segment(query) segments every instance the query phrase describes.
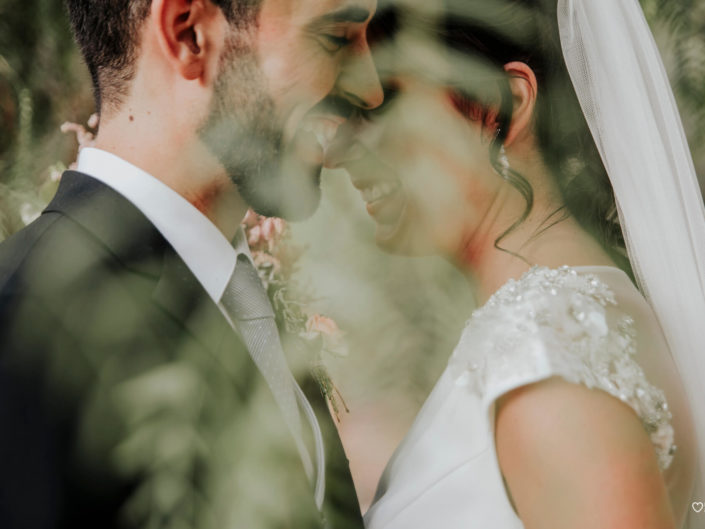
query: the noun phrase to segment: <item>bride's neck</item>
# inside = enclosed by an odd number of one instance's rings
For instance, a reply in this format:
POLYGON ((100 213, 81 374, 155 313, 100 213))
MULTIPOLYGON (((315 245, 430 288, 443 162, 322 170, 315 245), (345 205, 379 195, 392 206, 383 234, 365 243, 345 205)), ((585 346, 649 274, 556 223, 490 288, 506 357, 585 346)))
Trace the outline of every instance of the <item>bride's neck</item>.
POLYGON ((511 200, 501 194, 510 192, 503 191, 489 209, 483 223, 478 227, 459 253, 455 263, 475 284, 479 303, 483 304, 496 291, 510 279, 517 279, 533 266, 556 268, 564 265, 575 266, 615 266, 613 261, 599 243, 579 225, 573 217, 546 202, 537 201, 527 219, 503 237, 504 232, 519 218, 522 210, 513 205, 511 216, 505 213, 506 206, 511 200))

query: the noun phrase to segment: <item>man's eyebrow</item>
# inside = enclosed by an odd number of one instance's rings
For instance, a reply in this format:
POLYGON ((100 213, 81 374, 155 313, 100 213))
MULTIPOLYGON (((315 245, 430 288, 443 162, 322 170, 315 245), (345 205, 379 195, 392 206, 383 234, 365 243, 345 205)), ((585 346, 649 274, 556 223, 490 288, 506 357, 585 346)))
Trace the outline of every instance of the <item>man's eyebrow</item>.
POLYGON ((325 14, 317 18, 315 22, 318 23, 343 23, 347 22, 356 23, 363 23, 370 17, 371 13, 367 9, 357 6, 351 6, 325 14))

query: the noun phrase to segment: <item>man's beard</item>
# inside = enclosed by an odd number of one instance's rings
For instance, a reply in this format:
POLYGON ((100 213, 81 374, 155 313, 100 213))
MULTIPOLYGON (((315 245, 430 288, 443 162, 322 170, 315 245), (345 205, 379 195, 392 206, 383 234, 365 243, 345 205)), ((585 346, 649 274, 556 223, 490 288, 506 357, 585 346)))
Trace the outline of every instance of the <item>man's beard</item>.
POLYGON ((224 166, 228 175, 237 187, 242 199, 259 215, 296 220, 307 218, 316 210, 320 201, 320 167, 312 167, 297 161, 294 155, 286 151, 283 144, 283 131, 276 114, 275 104, 268 92, 267 83, 260 69, 255 52, 251 46, 231 39, 227 50, 221 58, 220 68, 208 117, 199 131, 202 140, 224 166))

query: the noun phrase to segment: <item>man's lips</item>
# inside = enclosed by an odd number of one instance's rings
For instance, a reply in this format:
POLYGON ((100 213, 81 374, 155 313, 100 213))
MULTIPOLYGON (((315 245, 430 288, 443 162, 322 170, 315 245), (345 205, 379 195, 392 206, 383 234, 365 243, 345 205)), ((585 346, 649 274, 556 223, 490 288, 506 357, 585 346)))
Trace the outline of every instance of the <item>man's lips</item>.
POLYGON ((326 154, 325 166, 329 168, 336 168, 347 161, 355 159, 354 154, 362 149, 362 145, 359 144, 358 137, 358 128, 357 121, 353 119, 347 120, 338 128, 337 133, 328 147, 326 154))
POLYGON ((313 133, 324 152, 326 152, 334 140, 341 125, 347 122, 355 108, 346 98, 333 95, 328 95, 312 108, 307 111, 301 118, 297 127, 299 131, 307 131, 313 133))
POLYGON ((305 164, 310 165, 322 166, 324 163, 326 150, 336 133, 339 126, 345 120, 342 117, 328 114, 322 115, 318 114, 314 115, 311 114, 304 117, 300 123, 295 134, 291 139, 286 146, 286 152, 291 156, 298 159, 305 164))
POLYGON ((287 153, 293 156, 289 161, 296 163, 302 163, 306 166, 312 165, 317 166, 322 166, 324 159, 324 152, 314 133, 307 130, 299 130, 289 147, 287 149, 287 153))
POLYGON ((339 127, 345 122, 345 118, 332 114, 316 114, 305 117, 301 125, 300 130, 310 132, 314 135, 325 154, 331 144, 336 136, 339 127))

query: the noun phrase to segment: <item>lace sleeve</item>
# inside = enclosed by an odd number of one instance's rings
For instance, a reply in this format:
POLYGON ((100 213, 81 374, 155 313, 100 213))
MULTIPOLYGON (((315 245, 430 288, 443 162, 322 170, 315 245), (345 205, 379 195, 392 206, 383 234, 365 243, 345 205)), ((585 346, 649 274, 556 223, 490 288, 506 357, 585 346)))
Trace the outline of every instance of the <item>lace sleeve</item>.
POLYGON ((564 267, 556 270, 535 267, 519 280, 508 282, 482 307, 473 314, 450 361, 457 383, 477 392, 487 407, 503 394, 515 388, 557 375, 570 382, 605 391, 631 406, 640 418, 656 449, 661 469, 666 469, 671 463, 675 449, 671 416, 663 391, 649 383, 635 359, 636 354, 634 320, 616 309, 616 300, 610 288, 595 276, 564 267))

